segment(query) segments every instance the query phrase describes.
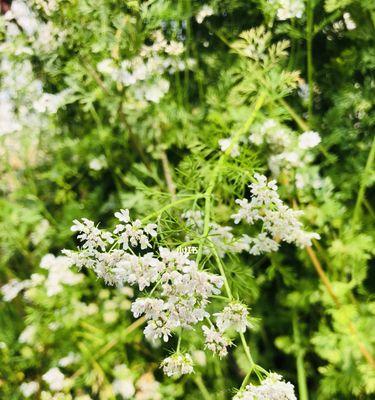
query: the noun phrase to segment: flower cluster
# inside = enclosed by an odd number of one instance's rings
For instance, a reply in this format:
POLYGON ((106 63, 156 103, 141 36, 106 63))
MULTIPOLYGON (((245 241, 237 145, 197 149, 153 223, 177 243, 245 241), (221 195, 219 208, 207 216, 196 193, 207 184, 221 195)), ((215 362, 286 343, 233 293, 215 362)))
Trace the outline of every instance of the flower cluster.
POLYGON ((185 374, 189 374, 193 372, 193 361, 191 357, 188 353, 183 354, 181 353, 176 353, 163 360, 161 366, 165 374, 170 377, 178 377, 185 374))
MULTIPOLYGON (((232 226, 222 226, 212 221, 209 224, 209 232, 208 236, 220 257, 224 257, 228 253, 239 253, 245 250, 248 250, 248 238, 245 236, 238 238, 234 236, 232 226)), ((189 210, 180 215, 186 222, 186 227, 191 231, 186 236, 186 241, 192 240, 192 232, 195 235, 201 235, 204 223, 204 214, 199 210, 189 210)), ((203 251, 204 254, 209 254, 211 250, 207 246, 203 251)))
POLYGON ((26 1, 20 0, 12 0, 10 10, 5 13, 4 17, 7 36, 7 40, 5 43, 5 48, 13 46, 12 41, 16 40, 22 42, 25 38, 24 47, 17 46, 17 51, 42 53, 54 51, 57 47, 61 45, 65 37, 65 32, 58 30, 50 21, 46 23, 39 19, 33 10, 29 6, 26 1))
POLYGON ((68 257, 60 256, 56 257, 52 254, 48 254, 42 258, 40 267, 48 271, 47 275, 36 273, 32 274, 30 278, 22 281, 20 281, 13 279, 1 287, 2 294, 5 301, 12 301, 21 291, 42 285, 46 288, 46 293, 48 297, 57 295, 58 293, 62 292, 64 285, 71 286, 75 285, 81 282, 83 278, 83 274, 77 274, 70 270, 71 262, 68 257))
POLYGON ((101 230, 90 220, 75 221, 72 230, 77 233, 82 245, 78 252, 64 251, 72 263, 80 268, 85 267, 92 269, 97 275, 105 280, 108 284, 121 286, 125 284, 137 285, 140 291, 153 286, 150 294, 146 297, 139 297, 133 302, 131 309, 135 317, 145 316, 147 324, 143 332, 148 340, 153 341, 160 339, 167 341, 176 328, 190 329, 209 315, 206 309, 209 299, 212 295, 219 294, 224 281, 221 277, 198 269, 196 262, 189 259, 187 254, 160 247, 157 254, 143 251, 152 246, 150 240, 156 236, 157 225, 153 224, 144 225, 140 220, 131 221, 128 210, 122 210, 114 215, 119 221, 113 232, 101 230))
POLYGON ((189 328, 203 320, 208 314, 205 310, 208 300, 211 295, 220 293, 220 288, 223 282, 221 277, 199 270, 195 262, 188 259, 188 256, 179 252, 161 248, 160 253, 162 269, 160 276, 160 288, 158 298, 139 298, 133 303, 132 310, 135 317, 144 314, 148 322, 144 332, 147 338, 151 340, 162 338, 167 342, 173 330, 179 327, 185 328, 189 328))
POLYGON ((264 175, 254 174, 255 182, 250 185, 252 197, 250 202, 246 199, 241 199, 235 200, 240 206, 239 212, 231 216, 236 224, 243 220, 252 225, 259 220, 263 225, 263 229, 267 232, 263 232, 256 238, 251 238, 249 242, 253 245, 250 249, 250 253, 257 255, 265 252, 278 250, 278 241, 284 241, 288 243, 294 243, 300 247, 311 246, 311 240, 321 238, 317 233, 306 232, 302 228, 303 226, 299 219, 303 213, 302 211, 293 210, 283 203, 277 192, 277 186, 275 180, 268 181, 264 175))
POLYGON ((211 327, 203 326, 202 328, 205 339, 205 348, 208 349, 219 356, 221 358, 227 356, 228 352, 227 347, 231 345, 230 339, 223 335, 223 333, 219 331, 212 326, 211 327))
POLYGON ((283 21, 288 19, 297 18, 301 18, 304 12, 305 6, 303 0, 268 0, 270 4, 277 8, 277 19, 283 21))
POLYGON ((216 323, 218 328, 220 332, 225 332, 231 330, 233 330, 240 333, 244 333, 249 325, 248 317, 249 315, 247 307, 243 304, 239 302, 231 302, 219 313, 214 314, 216 318, 216 323))
POLYGON ((209 5, 205 4, 198 12, 195 17, 198 24, 201 24, 204 20, 206 18, 213 15, 214 13, 214 11, 209 5))
POLYGON ((269 167, 273 175, 277 177, 282 170, 296 169, 299 173, 303 172, 313 159, 309 150, 317 146, 321 141, 320 135, 316 132, 312 131, 307 131, 298 136, 288 128, 273 119, 266 119, 263 123, 254 125, 251 130, 249 141, 257 146, 265 144, 269 147, 270 151, 268 162, 269 167))
POLYGON ((160 30, 153 33, 153 45, 142 45, 138 55, 131 59, 122 61, 119 66, 111 59, 105 59, 98 63, 97 70, 114 82, 118 82, 127 87, 131 87, 131 89, 135 99, 142 103, 146 102, 158 103, 161 99, 169 90, 169 80, 160 77, 166 72, 171 74, 177 71, 181 71, 192 66, 193 60, 183 61, 179 57, 184 51, 183 43, 175 41, 167 41, 160 30))
POLYGON ((294 391, 294 386, 289 382, 284 381, 281 375, 274 373, 270 373, 268 377, 261 382, 261 385, 257 386, 250 384, 246 386, 245 390, 239 392, 232 400, 297 400, 294 391))

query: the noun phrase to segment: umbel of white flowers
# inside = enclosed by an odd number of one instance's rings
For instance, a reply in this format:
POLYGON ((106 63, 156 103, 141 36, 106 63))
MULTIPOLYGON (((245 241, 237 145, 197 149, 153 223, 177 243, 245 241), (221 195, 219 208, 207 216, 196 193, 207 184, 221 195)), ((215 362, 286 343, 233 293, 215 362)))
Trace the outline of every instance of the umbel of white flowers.
POLYGON ((158 249, 158 255, 151 252, 144 254, 143 250, 151 246, 150 241, 152 237, 156 236, 156 224, 143 225, 140 220, 130 221, 129 210, 122 210, 114 215, 119 221, 113 232, 101 230, 95 226, 93 222, 85 219, 81 222, 76 221, 71 230, 79 232, 78 238, 84 242, 79 252, 63 251, 78 268, 86 267, 91 269, 109 284, 121 286, 125 284, 136 285, 141 291, 155 284, 152 296, 140 297, 133 302, 132 311, 135 317, 145 315, 147 322, 144 332, 147 339, 154 341, 161 338, 166 342, 176 328, 190 328, 210 315, 205 310, 209 297, 215 294, 219 294, 223 281, 221 277, 198 269, 196 262, 188 259, 188 255, 162 247, 158 249))
POLYGON ((243 220, 251 225, 259 221, 263 224, 263 231, 258 237, 249 239, 253 246, 250 250, 250 253, 256 255, 266 252, 278 250, 280 240, 289 243, 293 243, 300 247, 311 246, 313 239, 320 239, 320 235, 316 233, 303 231, 303 225, 299 219, 304 213, 301 211, 292 209, 285 205, 278 195, 276 181, 272 180, 268 182, 266 177, 259 174, 254 174, 255 182, 249 186, 251 191, 252 196, 250 202, 246 198, 236 200, 236 203, 240 205, 240 210, 232 216, 236 225, 243 220))
POLYGON ((289 382, 284 381, 281 375, 274 373, 270 373, 268 377, 262 381, 260 385, 256 386, 251 384, 246 386, 245 390, 239 392, 232 400, 297 400, 294 391, 294 386, 289 382))

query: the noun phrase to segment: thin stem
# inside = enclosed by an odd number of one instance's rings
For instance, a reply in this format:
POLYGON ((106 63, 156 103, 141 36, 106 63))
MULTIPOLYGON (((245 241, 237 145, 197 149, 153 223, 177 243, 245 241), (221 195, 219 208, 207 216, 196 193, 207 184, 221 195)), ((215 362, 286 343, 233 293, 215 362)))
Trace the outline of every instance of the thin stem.
POLYGON ((202 395, 204 400, 212 400, 212 398, 202 379, 201 375, 196 375, 194 378, 194 382, 195 382, 202 395))
POLYGON ((283 99, 279 99, 278 102, 287 110, 290 115, 294 120, 300 128, 300 129, 304 131, 308 131, 309 130, 309 126, 306 121, 304 121, 290 105, 283 99))
POLYGON ((160 215, 165 211, 176 206, 184 203, 188 201, 193 200, 204 197, 204 195, 200 194, 199 194, 192 196, 188 196, 170 203, 163 207, 159 210, 152 213, 142 219, 143 224, 144 223, 160 215))
POLYGON ((313 60, 312 53, 313 31, 313 17, 314 19, 313 11, 314 13, 313 4, 313 0, 307 0, 307 11, 306 9, 307 16, 307 35, 306 39, 307 43, 307 72, 309 92, 308 101, 308 118, 310 125, 312 120, 313 114, 313 94, 314 90, 313 73, 313 60))
POLYGON ((354 224, 356 223, 360 215, 362 202, 363 202, 367 183, 367 179, 371 171, 374 162, 375 154, 375 137, 374 137, 368 156, 366 163, 366 164, 362 177, 354 210, 352 222, 354 224))
POLYGON ((253 369, 252 367, 245 377, 241 385, 240 390, 240 391, 244 389, 248 382, 253 370, 253 369))
POLYGON ((212 246, 212 250, 215 258, 221 275, 224 281, 224 286, 226 290, 229 300, 233 300, 233 296, 227 279, 224 268, 221 261, 220 257, 219 257, 215 248, 213 244, 212 246))
POLYGON ((178 340, 176 352, 178 353, 180 352, 181 344, 182 337, 182 333, 181 330, 178 336, 178 340))
POLYGON ((172 175, 168 158, 166 153, 163 149, 161 152, 161 158, 163 170, 168 190, 170 193, 173 200, 177 199, 176 198, 176 188, 172 178, 172 175))
POLYGON ((297 315, 295 312, 293 315, 293 331, 294 341, 297 348, 296 353, 296 363, 298 380, 299 396, 300 400, 308 400, 308 392, 307 387, 306 374, 304 366, 304 350, 301 343, 299 327, 298 326, 297 315))
POLYGON ((255 365, 255 364, 251 355, 250 349, 246 341, 246 339, 244 335, 245 334, 241 332, 239 335, 240 335, 241 341, 244 348, 245 353, 248 359, 250 366, 251 369, 253 369, 255 365))

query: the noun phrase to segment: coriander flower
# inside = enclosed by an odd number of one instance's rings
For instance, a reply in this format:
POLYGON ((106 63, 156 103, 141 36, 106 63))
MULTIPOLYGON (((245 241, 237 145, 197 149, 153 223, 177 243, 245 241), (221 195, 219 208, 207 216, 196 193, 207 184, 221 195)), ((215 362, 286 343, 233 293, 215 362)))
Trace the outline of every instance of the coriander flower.
POLYGON ((225 332, 229 330, 233 330, 240 333, 244 333, 249 325, 248 318, 249 314, 247 308, 244 304, 237 302, 233 302, 228 305, 219 313, 214 314, 216 318, 216 324, 220 332, 225 332))
POLYGON ((321 139, 320 134, 314 131, 306 131, 299 136, 299 147, 302 149, 307 149, 315 147, 321 142, 321 139))
POLYGON ((228 352, 227 347, 231 345, 231 341, 227 338, 220 332, 213 327, 210 328, 204 325, 202 328, 205 339, 205 349, 209 349, 214 353, 219 355, 219 359, 227 356, 228 352))
POLYGON ((39 390, 39 383, 35 381, 32 381, 28 382, 24 382, 19 386, 20 391, 24 397, 30 397, 34 394, 39 390))
POLYGON ((57 391, 62 390, 65 386, 66 384, 65 375, 61 372, 59 368, 55 367, 53 368, 52 368, 43 375, 42 378, 49 386, 49 388, 53 391, 57 391))
MULTIPOLYGON (((231 147, 232 141, 230 138, 227 138, 219 140, 219 145, 221 149, 222 152, 226 152, 227 149, 231 147)), ((230 155, 234 158, 240 155, 240 152, 238 144, 236 144, 232 147, 230 155)))
POLYGON ((205 18, 210 16, 214 14, 214 10, 209 5, 205 4, 199 11, 195 17, 198 24, 201 24, 204 20, 205 18))
POLYGON ((189 353, 184 354, 180 353, 176 353, 168 357, 162 361, 161 366, 163 368, 163 372, 169 377, 179 377, 185 374, 189 374, 193 372, 193 361, 189 353))
POLYGON ((282 21, 293 18, 301 18, 303 14, 305 7, 303 0, 269 0, 270 3, 275 5, 278 7, 277 12, 277 19, 282 21))
POLYGON ((256 386, 252 384, 247 385, 244 390, 239 392, 232 400, 259 400, 263 399, 268 400, 297 400, 294 391, 294 386, 289 382, 285 382, 281 376, 275 373, 270 373, 268 377, 262 381, 260 385, 256 386))

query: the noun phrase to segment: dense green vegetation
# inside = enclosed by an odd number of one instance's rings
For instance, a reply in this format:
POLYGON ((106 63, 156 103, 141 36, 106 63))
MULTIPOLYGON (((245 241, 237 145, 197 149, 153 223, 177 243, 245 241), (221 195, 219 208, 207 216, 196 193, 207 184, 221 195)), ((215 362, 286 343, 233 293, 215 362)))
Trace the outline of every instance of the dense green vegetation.
POLYGON ((298 399, 372 399, 375 393, 375 329, 374 272, 370 269, 374 250, 374 209, 371 201, 374 179, 375 3, 371 0, 173 0, 33 0, 2 3, 0 23, 0 293, 0 399, 205 399, 294 399, 292 386, 298 399), (153 322, 162 320, 166 330, 159 337, 153 322))

